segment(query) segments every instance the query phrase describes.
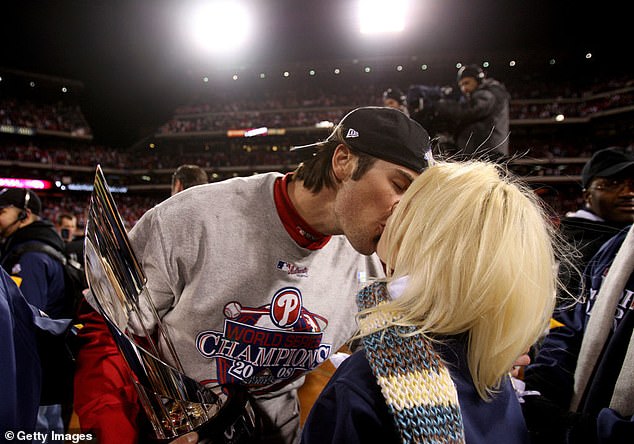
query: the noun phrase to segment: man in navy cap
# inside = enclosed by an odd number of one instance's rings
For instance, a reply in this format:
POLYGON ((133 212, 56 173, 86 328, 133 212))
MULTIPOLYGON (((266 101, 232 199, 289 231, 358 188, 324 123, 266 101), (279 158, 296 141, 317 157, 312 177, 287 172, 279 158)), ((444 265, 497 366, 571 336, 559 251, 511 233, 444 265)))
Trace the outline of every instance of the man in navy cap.
POLYGON ((585 210, 597 218, 621 228, 626 225, 634 222, 634 211, 633 204, 634 190, 633 186, 634 174, 634 154, 621 147, 614 146, 597 151, 583 168, 582 173, 582 182, 584 193, 585 210))
POLYGON ((5 188, 0 191, 0 235, 3 241, 0 251, 0 264, 18 282, 20 289, 30 303, 39 308, 53 318, 64 317, 63 308, 64 282, 62 264, 58 261, 54 260, 51 256, 39 251, 27 251, 32 244, 45 244, 62 253, 64 249, 64 243, 51 222, 40 218, 42 204, 36 193, 31 190, 18 188, 5 188), (20 253, 18 258, 15 253, 20 253))
MULTIPOLYGON (((577 263, 580 272, 603 243, 616 234, 624 227, 634 222, 634 155, 621 147, 614 146, 596 151, 588 162, 584 165, 581 175, 583 191, 583 206, 576 211, 568 213, 560 220, 560 228, 563 235, 580 253, 577 263)), ((571 293, 576 295, 579 283, 578 273, 564 270, 568 289, 571 293)))
MULTIPOLYGON (((634 154, 621 147, 612 146, 595 152, 583 168, 581 175, 584 203, 583 208, 561 219, 560 229, 565 237, 580 253, 576 263, 579 271, 583 271, 583 281, 578 278, 579 272, 560 268, 560 276, 569 293, 578 299, 579 303, 573 304, 569 295, 563 295, 555 317, 557 323, 540 346, 533 364, 526 368, 525 381, 527 390, 539 392, 541 396, 527 397, 524 407, 524 413, 535 442, 581 444, 589 443, 630 442, 634 431, 631 407, 625 410, 615 409, 610 399, 622 392, 618 380, 632 381, 632 367, 625 364, 634 318, 632 311, 632 286, 634 282, 630 258, 628 270, 622 262, 615 268, 617 251, 621 248, 631 258, 631 234, 629 243, 624 243, 629 227, 634 221, 634 154), (608 298, 601 288, 606 286, 608 272, 616 272, 616 268, 622 268, 620 286, 610 285, 612 296, 610 306, 596 313, 597 300, 608 298)), ((634 354, 634 346, 630 345, 630 355, 634 354)))

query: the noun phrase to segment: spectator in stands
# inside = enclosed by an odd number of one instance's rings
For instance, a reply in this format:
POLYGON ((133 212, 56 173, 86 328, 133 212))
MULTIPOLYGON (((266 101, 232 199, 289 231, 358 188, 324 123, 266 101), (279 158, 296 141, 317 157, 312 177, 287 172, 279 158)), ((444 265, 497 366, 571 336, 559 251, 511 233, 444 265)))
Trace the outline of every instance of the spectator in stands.
POLYGON ((172 176, 171 189, 171 194, 172 196, 179 192, 196 185, 199 185, 208 183, 208 175, 204 169, 196 165, 185 164, 178 167, 172 176))
POLYGON ((66 243, 66 250, 68 257, 75 261, 81 265, 82 269, 84 269, 84 249, 85 235, 84 228, 83 224, 77 224, 72 240, 66 243))
POLYGON ((409 116, 409 112, 407 107, 406 96, 403 91, 398 88, 392 87, 385 90, 382 95, 383 105, 386 107, 397 109, 403 112, 409 116))
MULTIPOLYGON (((64 273, 61 262, 39 249, 44 245, 60 253, 64 252, 64 243, 51 222, 39 219, 42 205, 36 193, 30 190, 14 188, 5 188, 0 191, 0 233, 4 240, 0 256, 0 263, 7 273, 13 276, 24 296, 29 303, 43 311, 52 318, 71 318, 68 311, 73 301, 66 301, 64 289, 64 273)), ((57 392, 54 387, 49 385, 43 388, 37 430, 64 433, 64 426, 62 418, 62 394, 57 392)), ((44 368, 44 378, 54 374, 56 369, 44 368)), ((62 385, 61 379, 57 384, 62 385)))
POLYGON ((528 443, 528 433, 508 373, 515 360, 542 334, 554 306, 557 277, 553 244, 554 231, 535 194, 504 173, 502 168, 482 162, 434 164, 414 181, 389 219, 376 251, 386 265, 387 278, 365 288, 358 294, 360 335, 365 346, 343 362, 315 404, 303 429, 302 443, 468 443, 473 444, 506 443, 528 443))
POLYGON ((526 368, 524 379, 528 391, 537 391, 539 395, 525 396, 524 414, 534 442, 545 444, 589 444, 634 443, 634 307, 631 302, 634 292, 634 228, 630 225, 608 240, 590 260, 584 274, 586 281, 580 302, 574 309, 561 313, 559 319, 563 325, 549 331, 534 362, 526 368))
POLYGON ((451 121, 454 128, 454 142, 460 153, 470 157, 487 157, 495 159, 509 154, 509 110, 510 96, 503 84, 494 78, 488 78, 482 68, 477 65, 465 65, 458 70, 457 81, 463 96, 459 101, 447 99, 442 99, 433 104, 434 110, 439 119, 451 121))
MULTIPOLYGON (((356 332, 354 296, 367 277, 384 275, 380 261, 373 254, 387 219, 410 184, 431 161, 428 132, 400 111, 383 107, 363 107, 346 114, 326 141, 294 148, 306 158, 292 174, 267 173, 194 187, 168 199, 146 212, 130 233, 130 241, 147 275, 148 290, 175 344, 186 372, 191 378, 211 384, 239 384, 248 386, 258 418, 258 443, 293 443, 298 437, 300 420, 297 395, 303 376, 340 348, 356 332), (226 327, 231 321, 250 330, 243 335, 229 337, 226 327), (213 344, 214 334, 222 344, 235 344, 221 351, 213 344)), ((86 327, 79 331, 86 343, 79 352, 75 404, 82 428, 96 430, 100 442, 107 442, 109 432, 114 442, 136 442, 139 438, 138 401, 128 378, 122 378, 121 359, 113 343, 103 343, 106 334, 94 313, 86 313, 86 327)))
MULTIPOLYGON (((595 152, 589 161, 585 164, 581 173, 584 207, 568 214, 560 220, 560 228, 562 233, 572 245, 579 250, 580 255, 575 265, 582 271, 592 256, 597 252, 600 246, 617 233, 625 226, 634 222, 634 155, 620 147, 610 147, 595 152)), ((577 295, 579 287, 578 273, 563 269, 562 277, 570 294, 577 295)))
POLYGON ((69 213, 62 213, 57 217, 56 224, 56 229, 62 239, 67 243, 71 241, 74 237, 75 232, 77 228, 77 218, 69 213))
MULTIPOLYGON (((75 262, 77 266, 81 268, 82 272, 85 273, 84 254, 84 245, 85 235, 83 229, 78 230, 77 217, 69 213, 61 213, 56 220, 56 228, 65 243, 65 250, 67 258, 75 262)), ((84 282, 84 288, 87 288, 87 282, 84 282)))

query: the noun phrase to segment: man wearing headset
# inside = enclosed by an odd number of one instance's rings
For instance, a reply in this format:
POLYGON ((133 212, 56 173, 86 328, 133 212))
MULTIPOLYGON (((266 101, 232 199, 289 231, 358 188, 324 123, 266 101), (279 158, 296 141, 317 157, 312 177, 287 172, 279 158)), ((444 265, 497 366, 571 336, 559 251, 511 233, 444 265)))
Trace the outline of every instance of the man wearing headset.
POLYGON ((477 65, 465 65, 460 68, 457 74, 457 82, 463 96, 460 101, 442 99, 434 105, 437 118, 452 122, 454 126, 454 133, 455 143, 462 154, 469 158, 474 157, 485 157, 495 160, 509 154, 509 110, 510 96, 504 84, 497 80, 487 76, 481 67, 477 65))
MULTIPOLYGON (((60 252, 64 252, 64 242, 51 222, 40 219, 42 204, 36 193, 30 190, 17 188, 0 188, 0 235, 2 242, 0 249, 0 264, 17 284, 28 302, 41 310, 53 319, 66 317, 65 309, 64 272, 60 262, 42 251, 29 250, 36 244, 45 244, 60 252)), ((61 405, 53 401, 47 401, 43 395, 37 419, 37 430, 64 433, 61 405)), ((49 371, 44 368, 44 374, 49 371)))

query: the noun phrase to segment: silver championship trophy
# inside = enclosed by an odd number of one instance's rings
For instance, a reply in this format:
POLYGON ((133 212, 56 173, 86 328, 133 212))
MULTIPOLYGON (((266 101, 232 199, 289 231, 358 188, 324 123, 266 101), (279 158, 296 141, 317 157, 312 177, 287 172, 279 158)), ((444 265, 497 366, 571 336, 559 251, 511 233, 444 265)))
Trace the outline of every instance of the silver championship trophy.
POLYGON ((159 317, 147 291, 145 274, 132 249, 123 224, 100 167, 97 166, 86 229, 85 250, 86 272, 90 290, 88 298, 94 307, 103 315, 124 358, 127 363, 145 413, 150 424, 156 441, 170 441, 191 431, 197 431, 202 439, 212 443, 229 443, 252 442, 256 423, 254 413, 245 391, 237 386, 204 386, 185 375, 177 353, 159 317), (154 319, 151 325, 156 325, 156 331, 150 331, 141 315, 140 302, 141 296, 154 319), (165 352, 159 351, 159 342, 165 352), (129 329, 134 325, 135 334, 129 329))

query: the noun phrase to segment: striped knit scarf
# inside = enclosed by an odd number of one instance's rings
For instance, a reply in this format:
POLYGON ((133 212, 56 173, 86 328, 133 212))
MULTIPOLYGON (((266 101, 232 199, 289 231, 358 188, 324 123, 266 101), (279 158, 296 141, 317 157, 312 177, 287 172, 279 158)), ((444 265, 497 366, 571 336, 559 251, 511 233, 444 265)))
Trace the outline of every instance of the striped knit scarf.
MULTIPOLYGON (((448 371, 435 351, 430 341, 419 335, 403 337, 403 333, 411 332, 413 328, 397 327, 389 327, 363 337, 365 353, 401 437, 403 443, 454 444, 465 442, 462 420, 456 389, 448 371)), ((387 303, 390 300, 385 283, 379 282, 362 289, 358 295, 358 303, 360 310, 387 303)), ((385 325, 394 318, 388 313, 373 313, 360 320, 361 333, 365 334, 372 328, 385 325)))

